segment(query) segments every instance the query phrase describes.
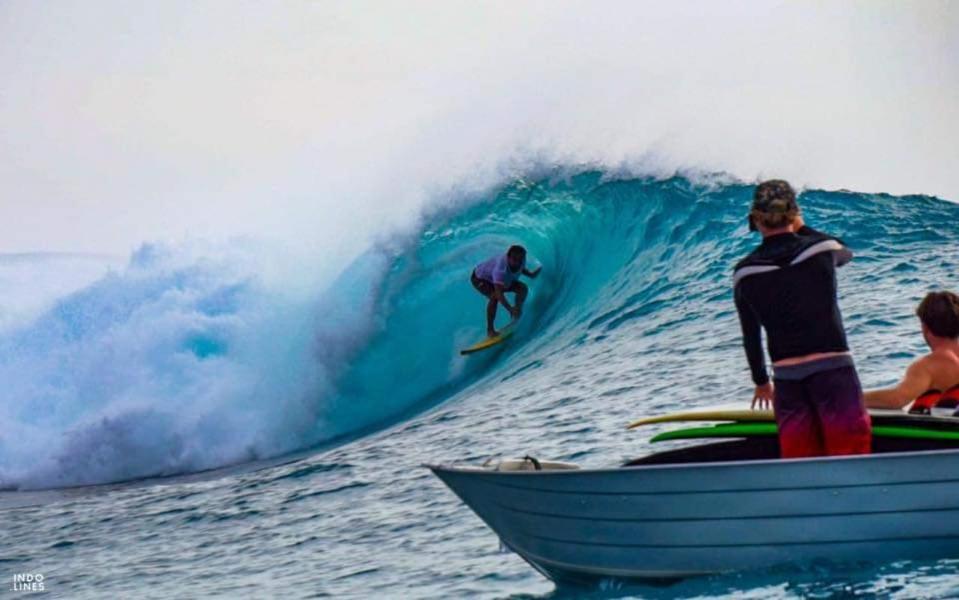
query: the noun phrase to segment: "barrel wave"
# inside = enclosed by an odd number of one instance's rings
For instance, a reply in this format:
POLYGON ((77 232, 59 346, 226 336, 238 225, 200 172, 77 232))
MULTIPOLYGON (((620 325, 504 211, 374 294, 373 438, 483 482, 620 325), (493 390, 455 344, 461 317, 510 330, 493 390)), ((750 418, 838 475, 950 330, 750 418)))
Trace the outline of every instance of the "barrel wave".
MULTIPOLYGON (((45 488, 104 483, 194 472, 338 445, 409 420, 440 403, 471 402, 477 390, 546 390, 568 385, 591 391, 599 402, 629 394, 675 405, 719 394, 726 400, 749 384, 731 299, 730 276, 733 263, 758 241, 747 233, 745 215, 753 187, 721 177, 632 178, 591 171, 555 178, 513 180, 488 194, 446 201, 424 214, 413 231, 388 233, 319 290, 306 292, 263 265, 268 252, 244 241, 215 247, 144 245, 124 266, 18 320, 0 329, 0 373, 5 399, 0 408, 7 432, 0 439, 0 485, 7 489, 45 488), (520 242, 544 270, 530 285, 531 295, 517 335, 497 349, 465 358, 458 351, 483 336, 485 300, 469 285, 473 265, 520 242), (681 382, 670 376, 679 364, 695 364, 701 377, 681 382), (592 381, 568 376, 575 370, 596 374, 592 381)), ((857 254, 852 264, 840 271, 841 302, 853 349, 867 383, 889 383, 903 356, 921 348, 910 309, 927 289, 956 287, 959 206, 937 199, 809 190, 799 198, 809 224, 843 238, 857 254)), ((517 412, 524 408, 522 392, 513 399, 517 412)))

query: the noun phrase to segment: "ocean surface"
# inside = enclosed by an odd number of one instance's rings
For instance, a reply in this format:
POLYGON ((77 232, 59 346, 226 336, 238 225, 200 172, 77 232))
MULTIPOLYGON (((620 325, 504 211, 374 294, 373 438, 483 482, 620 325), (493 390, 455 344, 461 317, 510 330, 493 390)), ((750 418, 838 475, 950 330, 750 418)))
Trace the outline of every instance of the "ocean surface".
MULTIPOLYGON (((845 566, 809 565, 688 580, 668 587, 604 585, 594 590, 557 588, 513 554, 502 551, 495 535, 423 466, 424 462, 471 461, 527 455, 608 467, 651 450, 649 431, 626 431, 625 424, 639 416, 750 400, 751 387, 731 294, 731 266, 759 240, 745 228, 752 187, 722 176, 658 179, 590 171, 551 178, 514 179, 486 194, 474 195, 426 212, 415 228, 388 235, 341 269, 316 294, 297 289, 268 268, 255 244, 237 243, 224 249, 145 245, 127 260, 20 255, 0 257, 0 384, 4 388, 0 405, 0 574, 6 598, 17 573, 40 574, 49 595, 62 598, 569 597, 880 597, 903 598, 959 596, 959 560, 845 566), (516 335, 496 350, 464 358, 457 351, 483 336, 485 301, 468 284, 472 265, 519 242, 542 267, 516 335)), ((893 383, 923 346, 913 308, 928 289, 959 289, 959 204, 935 198, 808 190, 799 198, 809 225, 843 238, 856 255, 839 273, 840 301, 850 344, 866 388, 893 383)))

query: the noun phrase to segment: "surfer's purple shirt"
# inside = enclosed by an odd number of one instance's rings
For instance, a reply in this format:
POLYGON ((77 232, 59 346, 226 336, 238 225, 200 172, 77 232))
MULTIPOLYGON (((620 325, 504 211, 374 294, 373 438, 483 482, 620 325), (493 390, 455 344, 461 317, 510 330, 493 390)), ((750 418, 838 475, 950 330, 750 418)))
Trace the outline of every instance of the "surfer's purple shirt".
POLYGON ((476 276, 480 279, 493 282, 507 288, 520 277, 525 266, 525 258, 519 270, 514 273, 509 269, 507 255, 503 254, 491 258, 477 265, 475 269, 476 276))

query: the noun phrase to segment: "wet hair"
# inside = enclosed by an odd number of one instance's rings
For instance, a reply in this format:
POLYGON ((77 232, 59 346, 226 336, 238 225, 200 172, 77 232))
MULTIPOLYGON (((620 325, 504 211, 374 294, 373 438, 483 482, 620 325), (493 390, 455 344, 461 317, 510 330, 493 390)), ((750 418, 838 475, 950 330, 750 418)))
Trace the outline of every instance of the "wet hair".
POLYGON ((752 209, 749 216, 751 223, 756 222, 769 229, 778 229, 788 225, 800 214, 795 192, 788 182, 781 180, 769 180, 759 184, 755 189, 752 209))
POLYGON ((959 338, 959 296, 949 291, 929 292, 918 306, 916 313, 924 325, 937 337, 955 339, 959 338))
POLYGON ((527 253, 526 249, 520 245, 513 245, 508 249, 507 256, 512 257, 524 258, 527 253))

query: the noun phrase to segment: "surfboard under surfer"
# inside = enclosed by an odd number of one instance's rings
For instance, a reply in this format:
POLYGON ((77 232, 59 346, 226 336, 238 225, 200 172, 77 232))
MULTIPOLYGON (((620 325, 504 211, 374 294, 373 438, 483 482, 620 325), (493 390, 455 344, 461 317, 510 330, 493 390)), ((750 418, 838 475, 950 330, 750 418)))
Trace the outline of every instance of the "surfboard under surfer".
POLYGON ((522 308, 528 293, 528 287, 518 279, 522 275, 535 279, 541 271, 541 266, 532 271, 526 269, 527 250, 522 245, 513 245, 503 254, 492 257, 476 266, 471 274, 471 283, 476 290, 488 299, 486 314, 487 318, 487 333, 491 338, 498 334, 494 327, 498 305, 502 304, 514 320, 521 316, 522 308), (507 292, 515 293, 515 306, 510 304, 505 296, 507 292))

